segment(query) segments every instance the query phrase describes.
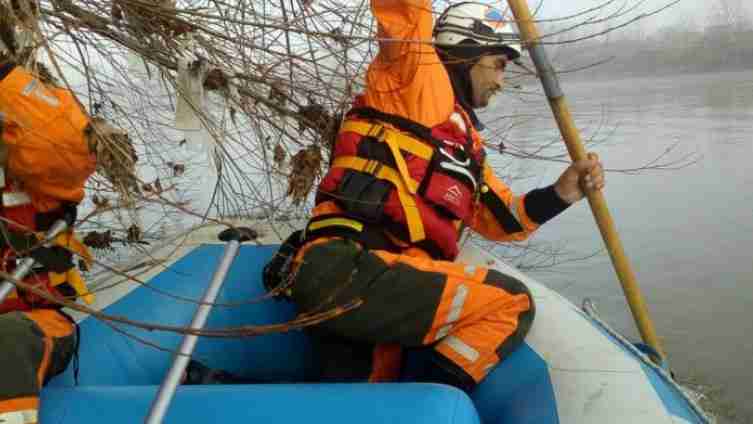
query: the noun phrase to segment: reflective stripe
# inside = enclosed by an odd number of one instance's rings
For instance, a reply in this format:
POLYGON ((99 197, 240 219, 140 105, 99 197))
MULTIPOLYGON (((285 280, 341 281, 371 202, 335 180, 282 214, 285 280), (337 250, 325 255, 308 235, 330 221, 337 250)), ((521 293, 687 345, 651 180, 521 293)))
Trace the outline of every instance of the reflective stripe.
POLYGON ((437 331, 437 333, 435 338, 435 342, 447 336, 452 328, 454 326, 451 324, 447 324, 443 326, 437 331))
POLYGON ((461 315, 463 307, 469 291, 467 285, 461 284, 457 286, 456 292, 451 305, 451 308, 447 316, 446 324, 439 329, 434 340, 438 340, 446 336, 450 331, 454 323, 458 321, 461 315))
POLYGON ((360 232, 363 228, 363 224, 357 221, 344 218, 331 218, 313 222, 308 226, 308 230, 314 231, 323 227, 331 226, 335 225, 348 227, 360 232))
POLYGON ((462 116, 457 112, 453 112, 453 113, 450 117, 450 121, 457 125, 461 132, 465 133, 467 130, 467 128, 462 116))
POLYGON ((471 363, 476 361, 480 356, 479 352, 467 344, 457 337, 450 335, 445 338, 442 342, 471 363))
POLYGON ((30 409, 26 410, 2 413, 0 413, 0 423, 5 424, 30 424, 38 422, 38 411, 35 409, 30 409))
POLYGON ((0 167, 0 188, 4 188, 6 184, 6 181, 4 168, 0 167))
POLYGON ((418 139, 392 129, 388 128, 381 124, 370 123, 366 122, 361 122, 349 120, 344 123, 341 127, 340 132, 354 132, 363 136, 384 137, 388 136, 395 140, 400 149, 425 160, 429 160, 433 154, 433 147, 418 139))
POLYGON ((393 168, 383 165, 376 161, 372 161, 354 156, 344 156, 335 158, 332 164, 333 168, 341 167, 369 173, 380 179, 386 180, 392 183, 395 187, 401 205, 406 216, 406 220, 410 236, 411 242, 418 242, 426 238, 422 221, 414 198, 407 190, 406 185, 398 171, 393 168))
POLYGON ((25 205, 31 203, 31 200, 28 194, 24 192, 7 192, 2 194, 2 207, 15 207, 25 205))
POLYGON ((476 192, 477 186, 476 178, 472 175, 468 168, 471 165, 470 158, 467 158, 464 162, 459 161, 451 154, 447 152, 443 148, 439 147, 439 152, 447 158, 449 162, 445 161, 441 161, 438 166, 460 174, 466 176, 473 185, 473 192, 476 192))
POLYGON ((22 90, 21 94, 27 97, 33 94, 39 99, 44 101, 52 107, 56 107, 60 106, 60 102, 58 98, 54 97, 51 93, 47 92, 47 90, 37 79, 32 79, 22 90))

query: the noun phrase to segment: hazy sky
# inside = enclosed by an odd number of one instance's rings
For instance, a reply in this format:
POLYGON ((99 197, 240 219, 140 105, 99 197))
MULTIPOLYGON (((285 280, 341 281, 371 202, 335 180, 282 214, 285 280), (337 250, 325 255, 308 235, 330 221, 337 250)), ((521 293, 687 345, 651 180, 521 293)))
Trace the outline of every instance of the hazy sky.
MULTIPOLYGON (((749 15, 753 12, 753 1, 747 0, 680 0, 679 3, 660 13, 647 19, 644 25, 651 28, 674 24, 679 21, 691 21, 696 24, 703 25, 708 21, 707 17, 711 8, 720 1, 726 1, 730 4, 744 8, 749 15)), ((542 2, 542 17, 559 17, 571 15, 604 4, 607 0, 528 0, 532 8, 542 2)), ((641 3, 639 10, 643 13, 659 9, 671 3, 671 0, 615 0, 606 10, 613 11, 625 4, 632 6, 641 3)))
MULTIPOLYGON (((591 8, 593 8, 606 3, 606 0, 570 0, 566 1, 548 0, 541 0, 543 3, 543 11, 551 15, 565 15, 591 8)), ((668 10, 665 14, 687 13, 695 11, 702 13, 707 8, 708 0, 681 0, 679 4, 673 6, 671 10, 668 10)), ((657 9, 672 2, 668 0, 646 0, 642 2, 641 9, 644 10, 657 9)), ((613 2, 609 7, 611 11, 622 4, 634 5, 638 4, 638 0, 622 0, 613 2)), ((529 3, 533 7, 538 4, 538 0, 530 0, 529 3)))

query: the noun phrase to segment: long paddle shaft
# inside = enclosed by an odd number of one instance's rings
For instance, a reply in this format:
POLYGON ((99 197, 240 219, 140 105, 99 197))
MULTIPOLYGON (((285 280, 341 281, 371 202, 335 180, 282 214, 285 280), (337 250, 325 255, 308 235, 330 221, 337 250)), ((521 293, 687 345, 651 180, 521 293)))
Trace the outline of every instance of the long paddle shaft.
MULTIPOLYGON (((253 231, 242 228, 224 230, 219 236, 220 240, 227 242, 223 256, 198 307, 190 326, 191 329, 203 329, 209 314, 225 279, 226 275, 236 256, 241 243, 252 238, 253 231)), ((188 334, 184 338, 169 371, 162 383, 152 405, 145 423, 150 424, 161 424, 164 417, 196 345, 198 337, 193 334, 188 334)))
MULTIPOLYGON (((11 281, 4 281, 0 286, 0 302, 1 304, 16 286, 12 282, 22 280, 27 276, 35 262, 35 260, 29 256, 25 256, 20 262, 11 275, 12 279, 11 281)), ((57 220, 45 235, 43 242, 45 246, 68 228, 68 223, 64 220, 57 220)))
MULTIPOLYGON (((586 158, 586 152, 569 110, 564 94, 561 89, 556 75, 543 47, 539 42, 540 36, 525 0, 508 0, 523 38, 523 42, 527 47, 537 70, 555 118, 572 160, 576 161, 586 158)), ((598 190, 588 194, 588 200, 612 261, 638 328, 645 343, 654 348, 664 359, 665 353, 661 347, 653 324, 620 240, 602 193, 598 190)))

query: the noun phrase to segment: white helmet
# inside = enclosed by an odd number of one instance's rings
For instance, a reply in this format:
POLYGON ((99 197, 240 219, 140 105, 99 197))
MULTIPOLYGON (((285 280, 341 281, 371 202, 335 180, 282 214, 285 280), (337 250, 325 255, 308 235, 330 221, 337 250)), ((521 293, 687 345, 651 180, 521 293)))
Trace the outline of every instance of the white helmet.
POLYGON ((477 47, 486 51, 492 51, 497 50, 510 56, 511 61, 519 58, 522 50, 520 37, 512 21, 506 18, 502 12, 492 6, 475 2, 463 2, 448 7, 437 20, 434 29, 435 41, 439 47, 446 46, 456 46, 469 39, 477 43, 477 47))

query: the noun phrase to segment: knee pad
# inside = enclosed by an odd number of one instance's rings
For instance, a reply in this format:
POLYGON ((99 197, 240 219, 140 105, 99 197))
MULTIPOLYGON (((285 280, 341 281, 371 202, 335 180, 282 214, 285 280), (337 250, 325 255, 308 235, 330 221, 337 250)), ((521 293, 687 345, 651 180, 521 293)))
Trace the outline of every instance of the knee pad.
POLYGON ((530 291, 526 285, 521 281, 511 276, 503 274, 499 271, 490 269, 483 283, 497 287, 513 295, 523 294, 529 298, 530 309, 520 314, 518 318, 518 326, 515 331, 497 350, 498 357, 502 360, 523 343, 524 338, 529 332, 535 316, 535 303, 530 291))

